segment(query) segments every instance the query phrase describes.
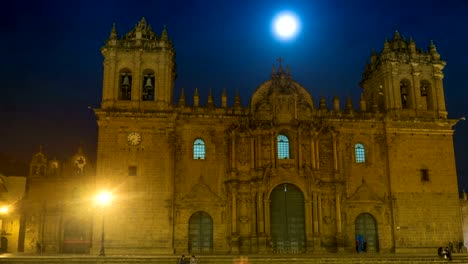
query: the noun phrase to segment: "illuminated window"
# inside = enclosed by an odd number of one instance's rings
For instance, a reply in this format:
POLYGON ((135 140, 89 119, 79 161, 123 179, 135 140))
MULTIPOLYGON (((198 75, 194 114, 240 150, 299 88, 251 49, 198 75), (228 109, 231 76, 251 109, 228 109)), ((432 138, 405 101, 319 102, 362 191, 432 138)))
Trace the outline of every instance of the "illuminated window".
POLYGON ((196 159, 205 159, 205 142, 201 139, 197 139, 194 141, 193 152, 193 158, 196 159))
POLYGON ((278 135, 277 140, 278 158, 279 159, 288 159, 290 158, 289 153, 289 142, 288 138, 284 135, 278 135))
POLYGON ((364 163, 366 160, 365 156, 365 152, 364 145, 360 143, 356 143, 358 144, 355 144, 355 159, 356 163, 364 163))

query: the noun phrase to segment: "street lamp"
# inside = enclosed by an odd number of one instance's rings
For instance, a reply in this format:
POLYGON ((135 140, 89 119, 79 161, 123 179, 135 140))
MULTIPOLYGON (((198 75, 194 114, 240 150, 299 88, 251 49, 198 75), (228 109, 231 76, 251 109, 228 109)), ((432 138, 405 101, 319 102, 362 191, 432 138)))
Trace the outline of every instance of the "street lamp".
POLYGON ((2 215, 6 215, 8 213, 9 209, 9 207, 7 206, 1 206, 0 209, 0 214, 2 215))
MULTIPOLYGON (((5 205, 4 205, 0 207, 0 238, 1 238, 4 232, 4 216, 6 216, 8 214, 9 210, 9 206, 5 205)), ((0 254, 3 253, 3 249, 5 245, 1 244, 4 242, 2 241, 0 241, 0 254)))
MULTIPOLYGON (((103 207, 109 204, 112 199, 112 194, 109 192, 102 192, 96 196, 96 199, 98 203, 99 204, 103 207)), ((102 214, 102 221, 101 240, 101 246, 99 256, 105 256, 104 237, 105 237, 104 232, 104 210, 101 210, 102 214)))

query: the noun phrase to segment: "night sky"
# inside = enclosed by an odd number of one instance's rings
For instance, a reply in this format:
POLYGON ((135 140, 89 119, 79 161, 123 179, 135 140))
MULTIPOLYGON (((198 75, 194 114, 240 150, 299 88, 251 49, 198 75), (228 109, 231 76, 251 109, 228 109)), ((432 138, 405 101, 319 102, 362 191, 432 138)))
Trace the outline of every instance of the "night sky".
MULTIPOLYGON (((372 50, 381 51, 385 37, 391 39, 396 29, 408 39, 412 36, 418 48, 427 49, 432 39, 446 63, 444 84, 449 118, 459 119, 468 113, 468 0, 426 1, 326 0, 250 1, 212 0, 198 1, 118 1, 33 1, 2 2, 0 54, 0 121, 0 153, 26 163, 42 144, 49 158, 67 159, 81 144, 86 153, 95 161, 97 128, 92 108, 99 107, 102 87, 102 56, 100 51, 115 21, 119 36, 129 32, 143 16, 159 36, 165 24, 176 50, 177 76, 175 91, 177 101, 180 89, 184 88, 187 99, 191 98, 196 87, 200 90, 201 104, 205 103, 210 88, 218 102, 223 88, 227 89, 230 105, 237 90, 241 96, 243 105, 247 105, 252 94, 259 85, 270 78, 272 65, 277 63, 278 56, 284 59, 283 64, 289 66, 294 79, 308 89, 317 104, 320 96, 325 96, 329 105, 333 96, 339 96, 343 107, 346 97, 352 97, 356 109, 360 92, 359 81, 372 50), (283 42, 276 39, 271 32, 271 23, 274 16, 284 10, 294 11, 301 19, 301 32, 293 41, 283 42)), ((468 189, 468 121, 461 121, 455 127, 455 147, 460 188, 468 189)))

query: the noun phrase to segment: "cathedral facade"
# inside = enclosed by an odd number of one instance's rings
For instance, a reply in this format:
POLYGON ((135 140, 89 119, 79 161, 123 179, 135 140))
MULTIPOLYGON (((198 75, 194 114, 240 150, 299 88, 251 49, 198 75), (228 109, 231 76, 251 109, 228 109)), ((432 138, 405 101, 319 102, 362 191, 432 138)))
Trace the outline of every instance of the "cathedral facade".
MULTIPOLYGON (((173 98, 176 73, 175 50, 165 28, 158 36, 143 18, 133 30, 119 38, 115 26, 101 51, 104 57, 103 93, 101 107, 95 110, 98 126, 98 145, 95 178, 89 181, 90 189, 111 191, 113 198, 108 206, 89 209, 81 223, 83 237, 70 238, 70 242, 81 239, 89 243, 89 250, 84 253, 98 254, 103 244, 107 254, 300 254, 348 251, 385 252, 430 252, 449 241, 463 240, 453 143, 453 125, 458 121, 447 118, 442 80, 444 63, 432 42, 427 50, 419 49, 413 40, 406 40, 396 32, 391 40, 386 40, 380 53, 373 52, 362 76, 359 106, 355 107, 350 99, 342 101, 335 97, 329 105, 323 97, 316 101, 305 87, 301 86, 281 64, 271 70, 271 78, 258 86, 247 106, 242 106, 238 95, 230 106, 225 91, 218 106, 210 92, 205 104, 201 106, 198 91, 193 94, 193 104, 189 105, 183 91, 178 99, 173 98)), ((57 246, 49 250, 64 251, 64 231, 57 231, 57 246)), ((79 213, 69 212, 70 217, 79 213)))

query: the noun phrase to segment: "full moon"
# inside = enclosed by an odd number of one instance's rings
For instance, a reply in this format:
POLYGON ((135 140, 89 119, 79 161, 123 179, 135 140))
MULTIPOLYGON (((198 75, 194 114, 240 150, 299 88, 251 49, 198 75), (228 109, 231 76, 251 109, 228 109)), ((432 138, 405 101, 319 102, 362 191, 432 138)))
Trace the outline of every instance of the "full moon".
POLYGON ((293 13, 291 12, 282 12, 275 17, 273 21, 273 30, 275 34, 279 39, 284 40, 288 40, 294 38, 297 34, 299 30, 300 25, 298 17, 293 13))

